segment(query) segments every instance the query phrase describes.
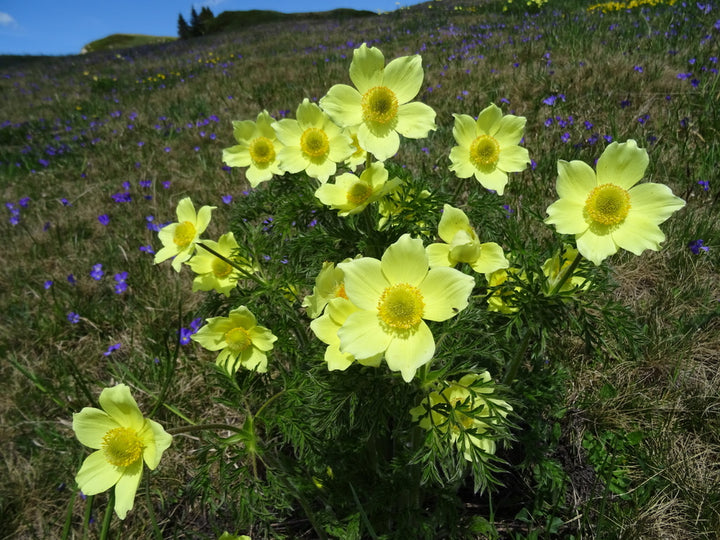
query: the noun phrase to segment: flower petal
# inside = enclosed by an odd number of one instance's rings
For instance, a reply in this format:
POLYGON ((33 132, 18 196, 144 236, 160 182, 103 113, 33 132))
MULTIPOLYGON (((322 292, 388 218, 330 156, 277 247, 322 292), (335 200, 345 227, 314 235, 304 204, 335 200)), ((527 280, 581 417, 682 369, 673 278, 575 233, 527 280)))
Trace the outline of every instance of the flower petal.
POLYGON ((373 311, 357 311, 350 315, 343 326, 339 328, 337 335, 340 341, 340 352, 353 355, 356 359, 364 359, 381 353, 386 350, 393 336, 384 331, 380 324, 377 313, 373 311))
POLYGON ((470 115, 462 114, 453 114, 454 119, 453 132, 454 138, 459 145, 468 148, 470 146, 477 136, 477 125, 475 120, 470 115))
POLYGON ((634 186, 629 192, 631 205, 631 214, 638 214, 652 223, 659 224, 665 221, 676 211, 682 208, 686 204, 684 200, 674 195, 669 187, 661 184, 651 183, 645 183, 634 186))
POLYGON ((463 211, 448 204, 444 204, 443 211, 438 227, 438 235, 445 243, 451 243, 459 231, 464 231, 470 228, 470 224, 469 219, 463 211))
POLYGON ((474 175, 476 171, 475 166, 470 161, 470 157, 468 148, 464 146, 456 146, 451 149, 449 156, 451 163, 449 170, 455 173, 458 178, 468 178, 474 175))
POLYGON ((583 233, 576 236, 576 241, 578 252, 584 257, 591 261, 598 267, 604 259, 616 253, 618 248, 611 234, 605 234, 599 235, 589 229, 583 233))
POLYGON ((494 242, 482 243, 481 245, 480 255, 476 261, 471 264, 472 269, 478 273, 485 274, 494 272, 497 270, 507 268, 509 267, 509 262, 506 257, 501 246, 494 242))
POLYGON ((409 234, 403 234, 395 243, 388 247, 382 257, 381 264, 382 273, 390 284, 405 283, 417 287, 427 275, 429 265, 426 253, 421 240, 412 238, 409 234))
POLYGON ((546 211, 548 215, 544 222, 550 225, 554 225, 558 233, 563 234, 580 234, 588 229, 588 224, 585 219, 583 214, 584 204, 580 204, 572 200, 561 198, 550 205, 546 211))
POLYGON ((438 266, 445 267, 449 267, 454 265, 453 261, 451 261, 449 257, 451 248, 447 243, 435 243, 427 246, 426 249, 426 253, 428 257, 428 261, 431 268, 438 266))
POLYGON ((119 427, 121 426, 104 411, 90 407, 85 407, 78 413, 73 414, 73 422, 72 426, 76 436, 80 443, 90 448, 97 449, 101 448, 104 436, 112 429, 119 427))
POLYGON ((412 102, 400 106, 398 111, 396 131, 407 138, 415 139, 427 137, 428 133, 436 129, 435 121, 436 113, 430 106, 420 102, 412 102))
POLYGON ((515 146, 519 144, 523 137, 527 118, 513 115, 506 115, 501 118, 498 123, 496 132, 491 134, 497 141, 501 147, 515 146))
POLYGON ((349 300, 360 309, 367 310, 376 310, 378 301, 384 290, 390 285, 381 270, 381 262, 375 258, 364 257, 341 263, 337 265, 344 273, 345 291, 349 300))
POLYGON ((494 104, 491 104, 479 113, 476 123, 478 133, 483 134, 494 135, 497 131, 501 119, 503 115, 501 109, 494 104))
POLYGON ((529 153, 527 149, 519 146, 510 146, 506 147, 502 147, 499 156, 499 160, 497 164, 498 169, 507 172, 520 172, 526 169, 528 164, 530 163, 529 153))
POLYGON ((350 79, 361 94, 374 87, 382 84, 383 69, 385 65, 385 61, 383 53, 377 47, 368 47, 364 42, 361 46, 353 51, 353 58, 349 70, 350 79))
POLYGON ((569 162, 560 159, 557 164, 558 175, 556 187, 559 197, 580 204, 584 206, 589 194, 598 184, 595 172, 589 165, 582 161, 576 160, 569 162))
POLYGON ((127 386, 123 384, 119 384, 115 386, 103 389, 99 397, 99 402, 103 410, 122 427, 129 427, 139 431, 144 427, 144 418, 127 386))
POLYGON ((246 146, 236 145, 222 150, 222 159, 225 164, 232 167, 248 167, 251 163, 251 159, 248 147, 246 146))
POLYGON ((283 170, 285 170, 290 173, 296 173, 305 170, 309 163, 308 159, 304 156, 299 147, 295 146, 284 146, 278 153, 277 158, 283 170))
POLYGON ((164 451, 167 450, 172 443, 173 437, 165 431, 163 427, 157 422, 150 419, 146 419, 145 429, 139 434, 144 444, 143 455, 143 460, 151 470, 154 470, 158 465, 164 451))
POLYGON ((378 161, 384 161, 394 156, 398 151, 400 142, 398 133, 393 129, 386 127, 381 131, 375 128, 373 129, 363 122, 358 129, 358 141, 362 148, 373 155, 378 161))
POLYGON ((359 125, 362 121, 361 95, 356 89, 350 86, 341 84, 337 84, 332 86, 326 95, 319 102, 322 109, 338 124, 345 127, 359 125))
POLYGON ((123 468, 112 466, 105 458, 103 450, 97 450, 88 456, 83 463, 75 478, 80 490, 86 495, 94 495, 100 493, 109 489, 118 482, 123 473, 123 468))
POLYGON ((124 519, 129 511, 133 508, 135 496, 141 479, 143 463, 142 460, 138 460, 134 463, 124 468, 123 473, 116 485, 115 490, 115 511, 119 519, 124 519))
POLYGON ((419 288, 425 304, 423 319, 435 321, 443 321, 452 317, 467 307, 469 296, 475 286, 475 278, 455 269, 446 267, 433 267, 428 273, 419 288))
POLYGON ((631 252, 637 255, 641 255, 643 251, 647 249, 657 251, 660 249, 660 243, 665 240, 665 235, 654 221, 645 215, 640 215, 633 213, 626 218, 622 225, 617 228, 612 234, 615 243, 621 248, 631 252))
POLYGON ((416 330, 410 334, 399 336, 394 336, 385 353, 385 360, 389 368, 393 371, 400 371, 405 382, 410 382, 416 374, 417 369, 431 360, 435 351, 435 343, 432 333, 427 325, 421 321, 416 330))
POLYGON ((598 184, 612 183, 627 190, 642 179, 649 162, 647 151, 638 147, 636 141, 631 139, 624 143, 612 142, 604 151, 598 160, 596 168, 598 184))
POLYGON ((421 88, 424 75, 421 56, 417 54, 410 56, 398 57, 389 62, 384 69, 382 85, 392 90, 401 105, 407 103, 416 97, 421 88))
POLYGON ((249 333, 254 347, 264 352, 270 351, 273 347, 274 342, 277 341, 277 337, 269 329, 260 326, 256 326, 251 329, 249 333))
POLYGON ((491 171, 484 171, 477 169, 475 171, 475 178, 487 189, 496 191, 498 195, 503 195, 505 187, 508 182, 508 177, 507 173, 496 168, 491 171))

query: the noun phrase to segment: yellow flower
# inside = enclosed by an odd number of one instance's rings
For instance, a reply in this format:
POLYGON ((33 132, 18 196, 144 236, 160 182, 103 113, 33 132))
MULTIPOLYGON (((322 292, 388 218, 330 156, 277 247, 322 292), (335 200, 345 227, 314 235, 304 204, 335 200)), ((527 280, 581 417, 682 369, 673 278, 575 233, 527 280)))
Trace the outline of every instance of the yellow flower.
POLYGON ((181 268, 181 264, 189 259, 195 251, 196 243, 209 224, 212 210, 217 207, 204 206, 196 213, 194 206, 190 198, 186 197, 179 202, 176 209, 178 222, 167 225, 158 231, 158 236, 164 246, 155 254, 154 263, 157 264, 173 257, 172 266, 178 273, 181 268))
MULTIPOLYGON (((333 299, 339 297, 347 298, 344 285, 344 273, 340 268, 336 267, 334 263, 326 261, 317 276, 315 284, 312 294, 305 297, 302 304, 306 309, 309 316, 314 319, 321 315, 328 302, 333 299)), ((349 258, 342 262, 351 261, 349 258)))
POLYGON ((501 109, 492 103, 479 114, 476 121, 470 115, 454 114, 455 121, 452 133, 458 145, 452 148, 449 156, 452 163, 449 169, 460 178, 468 178, 474 176, 485 188, 496 191, 500 195, 504 194, 504 189, 508 181, 508 172, 522 172, 530 162, 528 150, 518 146, 522 138, 526 122, 525 118, 512 115, 503 115, 501 109))
POLYGON ((349 74, 355 88, 342 84, 335 84, 320 101, 320 106, 339 124, 344 127, 358 126, 357 136, 360 146, 382 162, 394 155, 399 150, 399 135, 414 139, 426 137, 430 131, 436 129, 435 120, 436 113, 428 105, 418 102, 411 102, 417 95, 421 87, 424 74, 421 64, 422 60, 419 55, 407 56, 394 59, 385 66, 384 56, 379 49, 362 44, 353 54, 349 74))
POLYGON ((285 173, 280 167, 277 155, 282 146, 271 126, 274 120, 265 110, 258 114, 257 121, 233 121, 233 133, 238 145, 223 149, 222 156, 223 162, 229 166, 236 167, 248 167, 245 175, 251 186, 255 187, 262 182, 270 180, 274 175, 281 175, 285 173))
MULTIPOLYGON (((348 316, 359 309, 346 298, 339 296, 329 301, 328 306, 323 315, 311 321, 310 326, 317 337, 328 346, 325 351, 324 358, 328 365, 328 370, 345 370, 356 360, 354 356, 340 351, 340 340, 338 336, 338 331, 346 321, 348 316)), ((378 367, 382 361, 383 353, 381 352, 373 356, 357 361, 365 366, 378 367)))
POLYGON ((565 292, 577 289, 585 289, 589 286, 589 282, 583 277, 577 275, 573 275, 566 278, 563 276, 569 269, 579 254, 575 248, 566 244, 561 251, 554 256, 546 260, 542 267, 543 273, 546 279, 544 286, 545 293, 547 294, 552 292, 562 279, 566 279, 558 292, 565 292))
MULTIPOLYGON (((193 292, 214 290, 226 296, 230 296, 230 291, 236 287, 239 277, 239 272, 228 263, 201 247, 192 259, 187 263, 197 275, 193 281, 193 292)), ((229 232, 221 236, 218 242, 207 240, 201 242, 214 251, 244 268, 246 272, 251 273, 256 269, 246 260, 239 260, 235 254, 239 247, 233 233, 229 232)))
POLYGON ((293 173, 305 171, 308 176, 318 179, 323 183, 336 172, 338 162, 342 162, 352 154, 351 138, 322 111, 319 106, 305 98, 298 108, 296 113, 297 119, 283 119, 272 124, 278 138, 285 146, 280 150, 278 157, 282 168, 288 172, 293 173))
POLYGON ((454 266, 460 263, 468 263, 477 273, 490 273, 509 266, 502 249, 498 244, 492 242, 480 243, 478 236, 472 227, 466 214, 461 210, 445 204, 438 228, 438 234, 445 243, 437 243, 429 245, 426 249, 431 267, 438 266, 454 266))
POLYGON ((621 144, 613 142, 604 151, 598 160, 595 173, 591 167, 582 161, 558 161, 557 191, 560 198, 546 209, 549 217, 544 222, 555 225, 557 232, 563 234, 574 234, 579 253, 597 265, 621 248, 638 255, 647 249, 658 251, 665 236, 658 226, 685 205, 685 201, 675 196, 667 186, 654 183, 636 184, 642 179, 649 160, 646 150, 639 148, 633 139, 621 144))
POLYGON ((343 129, 344 131, 351 139, 351 146, 354 152, 345 160, 344 164, 348 169, 354 172, 358 165, 366 164, 367 158, 367 152, 360 144, 358 140, 358 126, 354 126, 343 129))
POLYGON ((262 373, 267 372, 267 352, 271 350, 277 338, 269 329, 257 325, 256 318, 245 306, 241 306, 229 312, 229 317, 214 317, 207 320, 207 324, 196 333, 192 335, 192 339, 198 342, 206 349, 212 351, 221 351, 216 359, 216 363, 226 370, 228 374, 234 374, 241 366, 262 373))
POLYGON ((451 440, 463 454, 466 460, 473 461, 473 447, 479 448, 486 454, 494 454, 496 449, 494 427, 504 419, 513 408, 505 401, 497 398, 490 397, 494 391, 490 375, 486 370, 479 374, 469 374, 456 381, 451 381, 440 391, 431 392, 424 403, 410 411, 415 421, 419 421, 419 426, 427 430, 437 429, 444 433, 450 432, 451 440))
POLYGON ((515 268, 509 268, 507 269, 500 269, 485 275, 489 287, 495 288, 494 292, 488 297, 488 310, 508 314, 516 312, 520 309, 514 300, 516 292, 521 291, 520 287, 516 286, 511 290, 509 284, 506 283, 512 274, 514 279, 524 279, 525 275, 521 273, 519 269, 515 268))
POLYGON ((405 382, 411 381, 417 369, 431 360, 435 351, 434 337, 424 320, 441 321, 449 319, 468 305, 468 298, 475 284, 474 278, 454 269, 445 267, 430 268, 421 239, 413 239, 406 233, 387 249, 380 260, 364 257, 339 264, 345 275, 345 289, 348 300, 359 309, 350 314, 337 332, 340 342, 340 350, 361 360, 383 353, 389 368, 393 371, 400 371, 405 382))
POLYGON ((120 519, 124 519, 128 511, 132 509, 143 469, 143 462, 153 471, 158 465, 163 453, 171 444, 172 438, 159 423, 143 417, 126 384, 119 384, 101 391, 99 402, 102 410, 90 407, 83 408, 79 413, 73 414, 73 429, 77 438, 83 445, 96 450, 86 458, 76 476, 76 480, 84 495, 92 495, 108 490, 115 485, 115 512, 120 519))
POLYGON ((363 171, 359 177, 351 173, 347 173, 336 176, 334 184, 327 183, 322 185, 316 190, 315 195, 320 201, 335 210, 339 210, 338 216, 347 216, 362 212, 369 204, 378 200, 400 184, 401 180, 397 178, 388 181, 388 173, 382 162, 376 162, 363 171))

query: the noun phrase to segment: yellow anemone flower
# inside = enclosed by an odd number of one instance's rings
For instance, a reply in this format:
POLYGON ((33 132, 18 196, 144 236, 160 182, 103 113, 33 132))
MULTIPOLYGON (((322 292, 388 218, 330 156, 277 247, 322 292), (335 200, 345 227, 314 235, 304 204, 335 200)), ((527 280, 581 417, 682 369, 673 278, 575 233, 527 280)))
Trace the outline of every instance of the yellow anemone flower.
POLYGON ((102 410, 86 406, 78 413, 73 414, 73 429, 77 438, 83 445, 96 450, 86 458, 76 476, 78 486, 85 495, 94 495, 115 486, 115 512, 120 519, 124 519, 128 511, 132 509, 143 469, 143 462, 153 471, 158 465, 163 453, 172 444, 172 437, 155 421, 144 418, 127 386, 122 383, 101 392, 99 402, 102 410))
POLYGON ((470 115, 454 114, 455 121, 453 129, 453 135, 458 145, 452 148, 449 157, 452 163, 449 168, 460 178, 468 178, 474 176, 485 188, 496 191, 500 195, 504 194, 504 189, 508 181, 508 173, 524 171, 530 161, 527 149, 518 146, 523 136, 526 118, 512 115, 503 115, 501 109, 492 103, 479 114, 476 121, 470 115))
POLYGON ((463 211, 445 203, 443 213, 438 226, 438 234, 445 243, 437 243, 429 245, 426 249, 431 267, 438 266, 454 266, 460 263, 467 263, 478 273, 491 273, 497 270, 510 267, 501 247, 493 242, 481 243, 475 231, 470 224, 469 219, 463 211))
MULTIPOLYGON (((212 253, 200 247, 194 257, 187 263, 197 275, 193 281, 192 292, 214 290, 226 296, 230 296, 230 291, 236 287, 240 275, 236 269, 227 262, 219 258, 212 253)), ((235 255, 239 247, 233 233, 229 232, 221 236, 218 241, 205 240, 201 243, 214 251, 244 268, 247 273, 252 273, 256 269, 246 260, 240 259, 235 255)))
POLYGON ((337 171, 337 163, 342 162, 352 154, 351 138, 322 111, 319 106, 305 98, 298 107, 296 115, 298 119, 283 119, 272 124, 278 138, 285 146, 280 150, 278 157, 282 168, 288 172, 293 173, 305 171, 308 176, 318 179, 323 183, 337 171))
POLYGON ((658 226, 685 205, 685 201, 674 195, 668 186, 649 182, 636 185, 642 178, 649 161, 647 151, 638 147, 634 139, 623 143, 612 142, 604 151, 597 162, 596 171, 582 161, 558 161, 557 191, 560 198, 548 207, 545 223, 554 225, 558 233, 575 235, 577 248, 581 255, 598 265, 606 258, 622 248, 639 256, 646 249, 658 251, 666 236, 658 226))
POLYGON ((512 408, 507 402, 498 398, 489 397, 494 391, 490 375, 486 370, 481 373, 464 375, 459 381, 452 381, 440 391, 431 392, 424 403, 410 411, 415 421, 419 421, 419 426, 427 430, 437 429, 444 433, 450 432, 451 440, 463 454, 466 460, 473 461, 473 447, 479 448, 486 454, 494 454, 496 449, 494 427, 506 417, 512 408))
MULTIPOLYGON (((336 267, 334 263, 326 261, 317 276, 312 294, 305 296, 301 307, 305 307, 309 316, 314 319, 321 315, 329 301, 338 297, 346 298, 344 283, 344 273, 340 268, 336 267)), ((342 262, 351 261, 349 258, 342 262)))
POLYGON ((316 190, 315 195, 320 201, 335 210, 339 210, 338 215, 344 217, 362 212, 369 204, 376 201, 400 185, 401 181, 398 177, 388 181, 388 173, 382 162, 375 162, 361 173, 359 177, 351 173, 347 173, 336 176, 334 184, 327 183, 322 185, 316 190))
POLYGON ((270 180, 275 175, 285 174, 278 161, 278 154, 282 146, 271 126, 275 120, 265 110, 258 114, 256 122, 250 121, 233 121, 233 133, 238 145, 223 149, 222 156, 223 162, 232 167, 248 167, 245 175, 251 186, 255 187, 261 183, 270 180))
POLYGON ((359 164, 360 165, 365 164, 367 160, 367 152, 360 144, 358 140, 358 126, 354 126, 343 129, 344 131, 351 139, 351 145, 353 152, 344 162, 345 167, 354 172, 359 164))
POLYGON ((359 48, 354 50, 349 74, 355 88, 342 84, 335 84, 320 101, 320 106, 339 124, 344 127, 358 126, 357 136, 360 146, 381 162, 392 157, 399 150, 399 136, 415 139, 426 137, 429 132, 436 129, 435 120, 436 113, 432 108, 422 102, 411 102, 417 95, 421 87, 424 74, 420 55, 406 56, 394 59, 385 66, 384 56, 379 49, 362 44, 359 48))
POLYGON ((277 338, 269 329, 258 325, 255 317, 245 306, 241 306, 229 312, 229 317, 214 317, 207 320, 207 324, 196 333, 191 336, 193 340, 199 343, 207 350, 220 352, 216 359, 217 364, 225 369, 227 373, 233 375, 241 366, 262 373, 267 372, 267 352, 271 350, 277 338))
MULTIPOLYGON (((311 321, 310 326, 317 337, 328 346, 324 355, 324 359, 327 363, 329 370, 345 370, 356 360, 353 355, 340 351, 340 340, 338 336, 338 331, 346 321, 349 315, 358 310, 348 299, 340 296, 329 301, 327 309, 323 315, 311 321)), ((383 352, 373 356, 357 361, 365 366, 378 367, 382 360, 383 352)))
POLYGON ((568 244, 566 244, 556 255, 546 260, 542 266, 542 270, 546 280, 543 287, 545 294, 550 294, 562 280, 566 280, 557 292, 565 292, 572 291, 576 289, 586 289, 591 284, 584 277, 576 275, 565 277, 565 273, 569 270, 575 260, 579 255, 578 250, 568 244))
POLYGON ((212 210, 217 207, 204 206, 196 213, 194 206, 190 198, 186 197, 179 201, 176 210, 178 222, 167 225, 158 231, 158 236, 164 246, 155 255, 153 263, 157 264, 173 257, 172 266, 179 273, 182 263, 188 260, 195 253, 196 243, 209 224, 212 210))
POLYGON ((341 351, 361 360, 383 353, 388 367, 393 371, 400 371, 405 382, 411 381, 418 368, 431 360, 435 351, 435 340, 425 320, 444 321, 457 314, 468 305, 468 298, 476 282, 473 278, 455 269, 444 267, 429 268, 428 259, 420 239, 413 239, 406 233, 387 249, 380 260, 364 257, 339 264, 345 275, 345 289, 348 299, 359 309, 349 315, 338 331, 341 351))

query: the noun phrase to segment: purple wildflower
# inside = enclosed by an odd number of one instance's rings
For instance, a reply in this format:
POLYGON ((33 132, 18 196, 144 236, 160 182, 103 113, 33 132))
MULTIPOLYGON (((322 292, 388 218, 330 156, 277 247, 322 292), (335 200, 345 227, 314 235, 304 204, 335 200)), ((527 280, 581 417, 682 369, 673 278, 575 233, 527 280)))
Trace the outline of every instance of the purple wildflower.
POLYGON ((109 224, 110 220, 109 216, 107 214, 103 214, 98 216, 98 220, 102 225, 106 226, 109 224))
POLYGON ((80 320, 80 315, 72 311, 67 314, 67 320, 72 324, 77 324, 80 320))
POLYGON ((105 356, 110 356, 113 352, 121 348, 121 343, 116 343, 114 344, 109 346, 107 350, 102 354, 105 356))
POLYGON ((93 265, 92 270, 90 273, 90 275, 94 280, 99 281, 103 277, 104 273, 102 269, 102 265, 103 264, 100 263, 93 265))
POLYGON ((709 252, 709 247, 704 245, 704 241, 701 239, 693 241, 688 244, 689 249, 691 250, 693 254, 698 255, 701 251, 705 252, 709 252))

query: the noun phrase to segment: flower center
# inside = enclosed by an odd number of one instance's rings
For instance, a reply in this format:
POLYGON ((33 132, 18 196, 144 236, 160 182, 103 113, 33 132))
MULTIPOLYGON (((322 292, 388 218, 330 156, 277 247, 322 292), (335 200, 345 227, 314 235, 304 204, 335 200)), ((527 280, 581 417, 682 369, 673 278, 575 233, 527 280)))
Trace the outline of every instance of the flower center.
POLYGON ((494 137, 487 135, 481 135, 474 139, 470 146, 469 152, 470 156, 470 161, 477 167, 486 167, 494 165, 499 161, 500 145, 494 137))
POLYGON ((341 297, 347 299, 348 299, 345 288, 344 283, 341 283, 337 285, 337 286, 334 293, 334 297, 341 297))
POLYGON ((218 278, 224 278, 231 274, 233 267, 229 264, 221 259, 214 257, 212 264, 212 271, 214 275, 218 278))
POLYGON ((588 217, 595 222, 604 225, 615 225, 624 221, 628 214, 631 206, 629 193, 624 189, 612 183, 608 183, 595 187, 589 194, 585 203, 584 209, 588 217))
POLYGON ((252 341, 248 331, 244 328, 240 327, 236 327, 225 333, 224 337, 230 350, 237 353, 242 352, 252 345, 252 341))
POLYGON ((194 239, 196 235, 196 229, 193 223, 187 221, 178 224, 175 230, 173 239, 174 243, 180 247, 185 247, 189 245, 194 239))
POLYGON ((395 120, 397 116, 399 106, 397 98, 394 92, 388 88, 383 86, 379 86, 369 89, 362 97, 361 103, 363 114, 363 120, 367 122, 372 122, 380 124, 387 124, 395 120))
POLYGON ((372 193, 372 189, 369 185, 364 182, 356 182, 350 189, 347 194, 347 201, 352 204, 356 205, 360 205, 366 202, 372 193))
POLYGON ((302 151, 306 154, 314 158, 325 156, 329 150, 329 140, 324 130, 317 128, 307 128, 301 136, 300 145, 302 151))
POLYGON ((267 164, 273 162, 275 159, 275 150, 272 141, 266 137, 261 136, 252 140, 249 147, 250 156, 254 163, 259 164, 267 164))
POLYGON ((409 329, 414 327, 421 321, 424 311, 424 304, 423 297, 419 289, 406 283, 399 283, 386 288, 383 292, 378 302, 377 308, 380 319, 386 324, 392 328, 397 329, 409 329))
POLYGON ((106 461, 112 465, 116 466, 123 467, 133 464, 141 457, 144 446, 140 438, 135 430, 125 427, 120 427, 109 430, 104 436, 102 443, 102 448, 106 461))

